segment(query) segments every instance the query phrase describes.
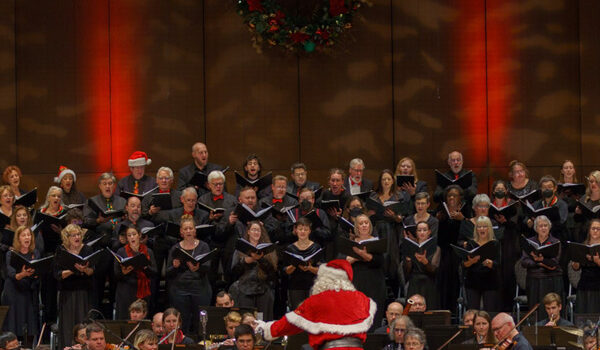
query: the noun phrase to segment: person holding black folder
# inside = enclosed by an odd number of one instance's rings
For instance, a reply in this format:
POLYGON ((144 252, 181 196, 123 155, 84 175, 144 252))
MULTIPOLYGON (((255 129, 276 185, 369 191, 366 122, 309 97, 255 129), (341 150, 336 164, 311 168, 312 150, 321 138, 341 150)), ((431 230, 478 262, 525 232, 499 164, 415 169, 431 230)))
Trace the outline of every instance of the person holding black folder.
POLYGON ((136 300, 141 299, 149 302, 151 291, 151 279, 156 278, 157 272, 153 251, 144 244, 140 242, 141 238, 141 234, 135 226, 129 226, 126 230, 126 234, 127 244, 115 253, 122 258, 130 258, 142 254, 145 256, 147 263, 143 263, 134 265, 129 265, 116 260, 114 263, 114 272, 116 283, 116 293, 115 297, 116 307, 116 315, 117 319, 128 319, 129 315, 129 305, 136 300))
POLYGON ((21 184, 22 172, 18 166, 14 165, 8 165, 3 172, 2 178, 5 184, 9 186, 14 196, 18 197, 28 192, 22 188, 21 189, 21 184))
POLYGON ((158 221, 156 217, 159 212, 170 210, 174 208, 178 208, 182 206, 180 199, 181 191, 172 188, 174 178, 173 171, 168 167, 160 167, 157 172, 156 177, 156 184, 159 186, 142 199, 142 217, 155 223, 158 221))
MULTIPOLYGON (((429 304, 431 309, 438 309, 440 297, 436 284, 436 276, 440 262, 441 250, 435 243, 435 237, 429 245, 424 245, 423 248, 415 249, 411 246, 411 242, 406 241, 411 238, 406 238, 402 244, 404 258, 402 266, 406 282, 408 283, 407 295, 411 295, 418 294, 423 295, 429 304)), ((420 221, 416 227, 416 243, 420 245, 425 243, 432 237, 432 233, 428 223, 424 221, 420 221)))
POLYGON ((342 214, 342 208, 344 208, 348 199, 351 197, 350 192, 344 189, 344 179, 345 175, 344 171, 338 168, 332 168, 329 172, 328 182, 329 188, 323 191, 316 207, 324 208, 324 201, 337 201, 338 206, 330 206, 325 209, 330 218, 330 221, 336 217, 342 214))
POLYGON ((145 167, 151 164, 151 160, 144 151, 134 151, 127 160, 128 166, 130 170, 130 175, 127 176, 120 179, 117 185, 118 192, 121 196, 121 192, 128 192, 137 195, 141 195, 153 189, 156 184, 156 180, 152 177, 145 174, 145 167))
POLYGON ((15 196, 11 188, 7 185, 2 185, 0 188, 0 216, 2 219, 5 228, 9 228, 10 218, 13 212, 13 207, 15 196))
POLYGON ((519 247, 519 243, 520 232, 518 228, 518 204, 513 199, 508 197, 508 186, 504 180, 496 180, 492 185, 491 199, 492 199, 490 214, 500 228, 503 232, 502 237, 498 238, 501 244, 502 252, 502 263, 500 267, 501 293, 501 300, 499 306, 502 309, 508 309, 512 308, 515 289, 516 285, 516 278, 514 270, 514 266, 521 256, 521 251, 519 247))
POLYGON ((74 205, 84 205, 87 199, 85 195, 81 192, 77 190, 76 185, 76 175, 74 171, 70 169, 63 165, 60 165, 57 177, 54 177, 54 182, 63 190, 62 201, 63 205, 67 206, 74 205))
MULTIPOLYGON (((386 289, 384 267, 384 253, 369 252, 366 247, 362 249, 353 246, 353 250, 359 257, 346 256, 345 258, 352 266, 354 277, 353 282, 357 290, 362 292, 376 302, 377 306, 377 311, 373 320, 372 331, 380 325, 384 314, 385 307, 386 289)), ((373 235, 373 226, 368 215, 361 214, 356 217, 354 231, 355 235, 353 240, 359 242, 375 238, 373 235)))
POLYGON ((197 142, 192 147, 192 152, 191 154, 194 162, 178 170, 178 178, 177 189, 181 191, 186 188, 191 186, 196 188, 199 195, 200 196, 210 191, 209 190, 206 183, 199 186, 192 183, 195 173, 201 173, 206 175, 215 170, 221 170, 224 168, 217 164, 208 162, 209 155, 207 147, 203 142, 197 142))
POLYGON ((523 250, 521 261, 522 266, 527 269, 527 277, 526 281, 527 291, 527 298, 530 309, 542 300, 545 295, 551 292, 554 292, 562 296, 563 292, 562 268, 559 263, 561 252, 559 240, 550 234, 552 225, 551 221, 546 216, 542 215, 535 218, 534 225, 534 229, 537 235, 529 239, 541 247, 557 243, 559 244, 557 255, 552 257, 546 257, 541 254, 536 254, 534 250, 527 253, 527 250, 523 250))
MULTIPOLYGON (((571 265, 575 271, 581 270, 581 276, 577 286, 576 309, 576 313, 600 313, 600 254, 597 249, 595 254, 585 254, 585 261, 578 259, 578 261, 571 260, 571 265)), ((588 234, 583 244, 589 246, 596 245, 600 245, 600 219, 592 219, 589 224, 588 234)))
MULTIPOLYGON (((72 334, 72 330, 75 324, 85 321, 90 307, 90 298, 93 285, 92 276, 95 270, 95 265, 89 262, 85 265, 77 263, 72 266, 66 266, 56 261, 54 268, 54 277, 59 281, 58 285, 59 297, 59 339, 58 344, 60 349, 69 344, 72 334)), ((63 244, 57 248, 57 254, 59 254, 59 250, 65 250, 67 254, 74 254, 82 257, 86 257, 94 253, 91 247, 83 244, 83 231, 81 227, 73 224, 68 224, 61 232, 61 236, 63 244)))
MULTIPOLYGON (((579 225, 579 232, 575 234, 576 237, 580 237, 582 238, 587 236, 587 232, 585 231, 591 218, 598 217, 597 212, 593 212, 594 208, 599 209, 596 207, 600 206, 600 171, 594 169, 587 178, 587 187, 585 193, 579 201, 574 213, 574 221, 579 225)), ((580 242, 580 239, 575 241, 580 242)))
MULTIPOLYGON (((290 217, 291 221, 296 221, 305 216, 311 223, 310 233, 310 238, 316 242, 327 251, 328 250, 332 251, 335 250, 333 244, 334 241, 331 233, 330 224, 327 214, 321 209, 315 207, 315 194, 310 188, 303 188, 299 194, 299 206, 287 212, 290 217)), ((297 237, 291 237, 293 241, 297 237)))
POLYGON ((514 195, 523 196, 535 191, 538 189, 538 185, 536 181, 529 178, 529 172, 525 164, 517 160, 512 160, 509 164, 509 171, 508 175, 511 181, 508 184, 508 191, 514 195))
POLYGON ((477 182, 475 174, 473 172, 463 169, 463 155, 457 151, 453 151, 448 154, 448 160, 449 170, 441 175, 445 177, 448 181, 445 180, 443 184, 438 182, 433 196, 434 202, 441 203, 445 198, 444 194, 448 185, 446 184, 450 181, 456 181, 463 177, 469 177, 466 182, 468 185, 463 188, 460 186, 464 192, 464 196, 467 202, 470 202, 477 192, 477 182))
POLYGON ((17 254, 21 257, 29 261, 41 258, 40 252, 35 249, 35 238, 30 228, 25 226, 20 226, 15 232, 12 250, 6 253, 6 265, 7 277, 1 299, 3 305, 8 305, 9 309, 3 327, 3 331, 11 331, 21 338, 26 334, 33 337, 39 333, 39 280, 35 270, 23 264, 20 270, 16 270, 12 261, 16 258, 12 255, 17 254))
POLYGON ((446 188, 444 193, 442 205, 438 206, 436 216, 439 220, 438 239, 438 245, 441 249, 440 266, 437 276, 438 290, 442 291, 440 309, 455 310, 460 285, 458 272, 460 260, 453 252, 450 244, 457 244, 461 222, 466 218, 471 216, 470 211, 471 206, 467 205, 463 201, 463 191, 459 185, 451 185, 446 188))
POLYGON ((559 197, 567 203, 568 209, 567 228, 571 233, 574 241, 581 242, 585 239, 586 233, 584 230, 586 226, 582 226, 577 222, 574 219, 575 210, 578 205, 580 198, 585 194, 585 185, 581 183, 578 183, 578 180, 574 164, 571 160, 566 160, 562 163, 559 178, 559 197))
POLYGON ((182 311, 182 329, 184 333, 188 334, 199 329, 199 316, 197 308, 198 305, 209 305, 212 297, 212 289, 208 279, 208 274, 210 261, 201 263, 181 258, 180 250, 195 258, 209 253, 209 248, 208 244, 196 238, 196 231, 194 219, 190 215, 185 215, 181 218, 180 225, 180 233, 183 239, 172 247, 169 253, 167 265, 166 275, 169 279, 168 287, 170 304, 177 309, 182 311))
MULTIPOLYGON (((566 226, 566 222, 568 214, 568 208, 567 203, 557 197, 557 183, 553 176, 547 175, 541 178, 539 182, 539 189, 542 198, 533 203, 533 209, 539 209, 553 207, 558 207, 558 214, 555 218, 548 217, 552 225, 551 232, 552 236, 556 237, 564 244, 571 238, 566 226)), ((529 228, 533 227, 534 217, 530 215, 526 222, 526 223, 529 228)))
MULTIPOLYGON (((467 242, 474 239, 474 235, 477 217, 489 217, 491 201, 487 194, 476 194, 472 201, 472 208, 473 216, 468 219, 462 220, 459 230, 458 244, 462 246, 466 246, 467 242)), ((492 219, 492 226, 495 227, 494 234, 498 239, 503 237, 502 228, 492 219)))
POLYGON ((403 225, 402 229, 403 233, 403 237, 409 237, 415 240, 414 232, 417 223, 423 221, 427 223, 431 231, 431 236, 437 236, 438 232, 439 222, 437 218, 429 213, 428 210, 431 204, 429 192, 419 192, 414 197, 414 203, 415 213, 406 217, 403 221, 403 225))
POLYGON ((418 178, 416 166, 414 160, 408 157, 403 157, 397 164, 394 176, 396 183, 398 176, 411 176, 415 179, 413 183, 407 182, 403 182, 401 185, 397 183, 400 192, 404 192, 409 195, 414 206, 415 197, 417 193, 424 192, 428 192, 428 187, 426 182, 418 178))
POLYGON ((410 195, 405 192, 399 192, 392 172, 388 169, 384 169, 380 174, 375 190, 367 200, 367 207, 370 208, 369 213, 378 237, 387 239, 388 246, 384 256, 385 260, 384 267, 385 273, 389 283, 394 291, 398 290, 399 282, 398 269, 400 262, 400 257, 398 252, 400 225, 405 217, 412 211, 410 203, 410 195))
MULTIPOLYGON (((233 297, 237 307, 254 307, 263 312, 263 320, 273 320, 274 298, 273 284, 277 278, 277 255, 275 251, 266 254, 262 253, 250 252, 246 254, 237 249, 233 254, 232 273, 236 280, 230 287, 229 292, 233 297)), ((249 242, 254 247, 262 243, 270 243, 269 237, 263 224, 258 221, 250 221, 247 225, 247 230, 242 238, 249 242)))
MULTIPOLYGON (((257 154, 252 153, 246 157, 242 166, 245 178, 251 181, 254 181, 260 179, 263 167, 259 157, 257 154)), ((270 186, 266 186, 262 188, 255 187, 254 189, 257 193, 258 200, 272 195, 272 190, 270 186)), ((244 186, 239 183, 236 183, 235 197, 239 195, 240 191, 244 186)))
MULTIPOLYGON (((53 253, 61 243, 61 231, 65 225, 63 219, 66 211, 62 204, 62 189, 56 186, 51 186, 48 191, 45 201, 36 214, 34 222, 41 225, 39 231, 41 238, 38 242, 37 248, 43 256, 53 253), (56 223, 51 223, 51 218, 57 218, 56 223)), ((41 276, 41 292, 42 302, 44 306, 44 320, 49 322, 55 319, 57 314, 57 281, 49 274, 41 276)))
POLYGON ((494 312, 498 310, 499 286, 499 270, 501 259, 501 247, 499 241, 495 238, 491 220, 485 216, 479 216, 476 220, 473 235, 473 239, 469 239, 466 243, 466 250, 471 250, 480 246, 485 251, 468 254, 463 260, 462 264, 464 268, 464 282, 466 290, 467 302, 467 307, 471 309, 478 309, 482 300, 483 302, 483 309, 494 312), (490 245, 489 250, 485 245, 490 245))
MULTIPOLYGON (((290 244, 286 249, 283 255, 287 257, 288 264, 284 264, 283 271, 288 277, 288 302, 291 309, 296 309, 302 301, 309 297, 310 287, 312 286, 314 278, 318 271, 318 266, 322 261, 321 246, 309 239, 311 232, 311 223, 309 219, 300 217, 295 223, 293 229, 294 234, 299 239, 294 243, 290 244), (308 261, 300 261, 298 257, 305 258, 309 258, 308 261)), ((308 192, 313 192, 309 188, 308 192)))
POLYGON ((291 169, 291 181, 288 181, 287 188, 287 192, 297 196, 299 196, 301 189, 306 188, 316 191, 320 188, 322 188, 319 183, 310 181, 307 178, 307 168, 305 164, 300 162, 292 164, 291 169))

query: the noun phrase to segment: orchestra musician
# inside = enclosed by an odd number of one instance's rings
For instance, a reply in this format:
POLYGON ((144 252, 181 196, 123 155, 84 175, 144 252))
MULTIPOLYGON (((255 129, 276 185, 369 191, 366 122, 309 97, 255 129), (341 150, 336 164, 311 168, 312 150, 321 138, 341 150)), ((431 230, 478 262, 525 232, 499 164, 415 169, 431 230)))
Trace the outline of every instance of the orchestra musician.
POLYGON ((100 325, 95 323, 90 323, 86 328, 86 341, 85 350, 114 350, 114 345, 106 343, 105 335, 103 329, 100 325))
POLYGON ((382 350, 400 350, 404 349, 404 340, 407 330, 415 327, 413 322, 409 316, 403 315, 398 315, 389 325, 389 337, 392 342, 386 345, 382 350))
POLYGON ((500 342, 498 349, 506 350, 510 346, 512 350, 533 350, 533 349, 527 339, 515 328, 515 324, 513 319, 508 313, 498 313, 493 319, 491 325, 494 335, 500 342))
POLYGON ((562 303, 561 297, 557 294, 552 292, 545 295, 543 299, 543 303, 548 317, 538 322, 536 326, 561 326, 574 327, 574 324, 568 320, 561 317, 562 303))
POLYGON ((387 324, 383 325, 375 330, 374 333, 379 334, 388 334, 393 333, 392 331, 393 329, 391 325, 394 320, 403 314, 404 309, 403 305, 399 302, 394 301, 389 304, 386 310, 385 315, 386 320, 387 324))
POLYGON ((426 337, 424 331, 418 328, 411 328, 406 331, 404 338, 404 349, 409 350, 421 350, 425 349, 427 345, 426 341, 426 337))
MULTIPOLYGON (((173 342, 176 344, 182 344, 186 345, 194 343, 194 340, 184 335, 183 331, 181 329, 181 314, 177 309, 173 308, 169 308, 164 311, 163 316, 163 326, 165 334, 160 340, 158 344, 172 344, 173 342)), ((201 303, 196 305, 202 305, 201 303)))
POLYGON ((137 332, 135 336, 133 344, 139 350, 158 350, 158 337, 150 330, 146 329, 142 329, 137 332))
POLYGON ((480 310, 479 311, 475 310, 472 324, 475 337, 462 343, 464 344, 495 344, 497 341, 491 326, 491 317, 486 311, 480 310))

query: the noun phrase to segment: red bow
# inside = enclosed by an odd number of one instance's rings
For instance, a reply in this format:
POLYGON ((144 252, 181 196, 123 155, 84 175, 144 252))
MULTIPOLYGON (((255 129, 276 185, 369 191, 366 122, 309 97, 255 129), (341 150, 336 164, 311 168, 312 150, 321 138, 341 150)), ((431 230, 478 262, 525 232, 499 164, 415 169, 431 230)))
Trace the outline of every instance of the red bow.
POLYGON ((160 190, 159 188, 159 193, 170 193, 170 190, 160 190))
POLYGON ((458 180, 459 176, 459 174, 455 174, 455 180, 458 180))
POLYGON ((182 215, 187 215, 194 216, 194 211, 188 212, 184 210, 184 214, 182 215))
POLYGON ((213 201, 216 201, 220 199, 224 199, 224 197, 222 193, 221 195, 215 196, 213 196, 213 201))
POLYGON ((282 199, 275 199, 275 197, 272 201, 273 204, 278 203, 282 203, 282 199))
POLYGON ((351 185, 354 186, 356 185, 360 186, 362 185, 362 181, 357 183, 352 180, 351 181, 351 185))

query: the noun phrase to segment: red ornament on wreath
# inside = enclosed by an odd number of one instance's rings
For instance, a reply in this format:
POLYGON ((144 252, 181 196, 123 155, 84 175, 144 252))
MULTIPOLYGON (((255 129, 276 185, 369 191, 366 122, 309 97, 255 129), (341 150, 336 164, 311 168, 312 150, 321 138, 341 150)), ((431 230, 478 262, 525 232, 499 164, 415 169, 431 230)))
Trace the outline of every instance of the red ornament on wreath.
POLYGON ((237 0, 237 8, 253 37, 252 41, 256 49, 260 52, 262 46, 278 46, 292 52, 312 52, 330 48, 338 41, 344 32, 351 28, 354 16, 363 4, 370 5, 370 0, 321 0, 303 1, 292 5, 280 0, 237 0), (310 7, 314 4, 314 8, 310 7))

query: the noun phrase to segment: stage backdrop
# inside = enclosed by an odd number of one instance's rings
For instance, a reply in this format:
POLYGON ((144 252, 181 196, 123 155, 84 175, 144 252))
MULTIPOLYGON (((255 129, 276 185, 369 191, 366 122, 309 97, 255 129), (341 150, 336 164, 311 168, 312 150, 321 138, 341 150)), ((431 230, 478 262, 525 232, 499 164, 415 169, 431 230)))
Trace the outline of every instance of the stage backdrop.
POLYGON ((258 54, 251 45, 249 32, 236 13, 234 0, 91 0, 58 0, 49 2, 5 0, 0 2, 0 137, 3 142, 0 167, 16 163, 23 169, 25 188, 39 187, 44 194, 61 163, 77 171, 79 188, 92 195, 98 173, 112 170, 120 176, 127 172, 126 158, 133 150, 144 150, 152 157, 151 173, 164 164, 176 170, 190 162, 191 145, 198 140, 208 144, 211 161, 239 169, 246 154, 259 153, 265 168, 287 175, 292 162, 306 162, 310 178, 325 184, 327 169, 335 166, 345 168, 352 157, 362 157, 366 163, 368 177, 375 179, 382 168, 393 168, 400 157, 413 156, 421 178, 433 182, 433 169, 446 167, 446 154, 456 148, 465 154, 465 167, 475 170, 480 180, 480 191, 487 192, 490 180, 506 176, 508 161, 518 158, 529 166, 534 179, 548 173, 557 176, 563 159, 573 159, 580 176, 599 166, 600 138, 597 131, 600 121, 600 42, 599 1, 561 0, 372 0, 373 6, 362 9, 352 28, 330 54, 290 55, 274 49, 258 54))

